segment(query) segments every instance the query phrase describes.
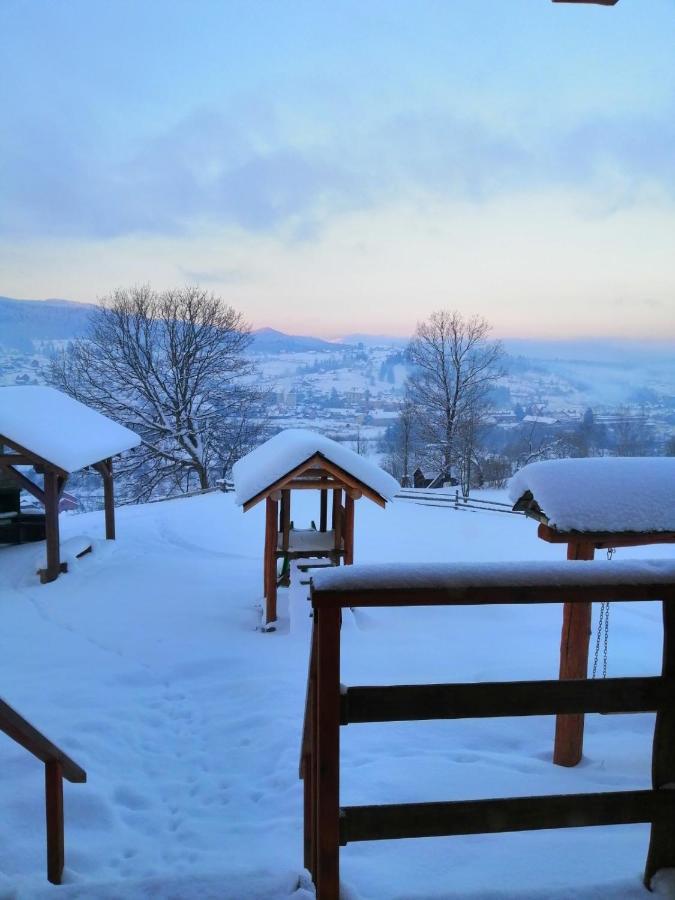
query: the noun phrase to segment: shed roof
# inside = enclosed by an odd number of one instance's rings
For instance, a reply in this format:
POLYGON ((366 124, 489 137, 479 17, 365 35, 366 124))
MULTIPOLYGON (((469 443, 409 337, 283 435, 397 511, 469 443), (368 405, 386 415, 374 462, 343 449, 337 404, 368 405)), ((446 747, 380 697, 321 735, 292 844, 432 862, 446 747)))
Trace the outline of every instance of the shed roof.
POLYGON ((551 460, 536 462, 526 466, 513 477, 509 486, 510 499, 516 504, 521 500, 521 508, 529 502, 531 511, 552 528, 562 532, 607 533, 632 532, 636 533, 675 532, 675 457, 629 458, 596 458, 551 460))
POLYGON ((287 429, 274 436, 238 461, 232 469, 237 503, 242 506, 269 488, 318 453, 326 459, 379 495, 384 501, 392 499, 400 487, 397 481, 378 466, 347 447, 316 432, 304 429, 287 429))
POLYGON ((0 434, 23 448, 66 472, 73 472, 140 445, 141 438, 129 429, 54 388, 43 386, 0 387, 0 434))

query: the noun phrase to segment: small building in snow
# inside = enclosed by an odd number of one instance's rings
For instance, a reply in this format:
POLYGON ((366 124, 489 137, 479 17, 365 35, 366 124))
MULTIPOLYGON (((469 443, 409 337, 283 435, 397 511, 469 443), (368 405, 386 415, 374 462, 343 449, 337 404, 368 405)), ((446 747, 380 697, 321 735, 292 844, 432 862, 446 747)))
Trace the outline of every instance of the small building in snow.
POLYGON ((342 560, 347 566, 353 562, 354 544, 354 501, 364 496, 383 508, 399 489, 398 481, 379 467, 345 446, 318 433, 303 429, 287 429, 273 437, 237 462, 232 469, 237 502, 245 512, 261 501, 266 500, 266 522, 264 566, 265 625, 276 620, 277 559, 326 558, 336 565, 342 560), (291 494, 293 490, 318 490, 320 495, 319 528, 299 529, 291 526, 291 494), (328 494, 332 497, 329 529, 328 514, 328 494))
MULTIPOLYGON (((59 509, 64 498, 64 490, 69 474, 91 466, 103 477, 106 538, 115 539, 115 524, 112 457, 141 444, 140 437, 130 430, 54 388, 40 386, 0 387, 0 472, 4 477, 1 483, 6 486, 10 481, 33 496, 45 507, 44 524, 47 556, 46 567, 39 572, 42 582, 54 581, 65 568, 60 559, 59 526, 59 509), (20 468, 30 466, 44 479, 42 487, 32 481, 20 468)), ((20 509, 11 508, 0 524, 5 533, 18 529, 19 541, 23 524, 20 509)))

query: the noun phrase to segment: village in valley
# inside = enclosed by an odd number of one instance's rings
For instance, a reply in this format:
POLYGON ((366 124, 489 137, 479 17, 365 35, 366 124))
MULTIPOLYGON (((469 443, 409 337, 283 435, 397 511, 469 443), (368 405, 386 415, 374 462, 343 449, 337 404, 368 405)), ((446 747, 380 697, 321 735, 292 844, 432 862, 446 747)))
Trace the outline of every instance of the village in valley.
POLYGON ((2 126, 0 169, 0 900, 675 900, 675 73, 673 0, 410 0, 312 2, 5 0, 0 5, 2 126))

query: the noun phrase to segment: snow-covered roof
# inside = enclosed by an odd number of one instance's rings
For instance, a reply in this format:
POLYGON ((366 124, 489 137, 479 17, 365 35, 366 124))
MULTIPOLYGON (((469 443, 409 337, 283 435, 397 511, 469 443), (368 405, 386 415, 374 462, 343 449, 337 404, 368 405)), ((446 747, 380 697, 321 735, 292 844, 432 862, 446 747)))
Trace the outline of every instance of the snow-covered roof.
POLYGON ((56 389, 44 386, 0 387, 0 434, 29 451, 67 472, 73 472, 137 446, 141 443, 140 437, 132 431, 56 389))
POLYGON ((347 447, 314 431, 303 429, 287 429, 274 436, 235 463, 232 471, 237 503, 242 506, 318 453, 380 496, 384 500, 391 500, 400 487, 397 481, 378 466, 347 447))
POLYGON ((528 492, 549 526, 561 531, 600 532, 644 532, 675 531, 675 457, 632 458, 597 458, 550 460, 531 463, 516 473, 509 485, 509 496, 515 504, 528 492))

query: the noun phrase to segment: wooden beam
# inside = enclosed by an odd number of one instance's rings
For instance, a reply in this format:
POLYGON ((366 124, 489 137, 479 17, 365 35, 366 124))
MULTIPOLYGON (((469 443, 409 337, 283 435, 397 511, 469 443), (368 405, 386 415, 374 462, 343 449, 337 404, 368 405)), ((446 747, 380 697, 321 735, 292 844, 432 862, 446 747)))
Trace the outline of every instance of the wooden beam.
POLYGON ((18 453, 8 454, 0 453, 0 467, 18 465, 33 465, 33 462, 28 455, 18 453))
POLYGON ((61 765, 63 776, 69 781, 75 783, 86 783, 86 772, 50 741, 29 722, 4 701, 0 700, 0 730, 42 762, 46 763, 52 760, 58 761, 61 765))
MULTIPOLYGON (((320 495, 320 518, 319 516, 320 526, 319 530, 324 534, 327 530, 327 520, 328 498, 327 490, 322 489, 320 495)), ((327 483, 328 479, 326 478, 321 479, 327 483)))
POLYGON ((288 552, 290 540, 290 525, 291 503, 291 494, 289 489, 282 490, 281 507, 281 521, 282 549, 288 552))
MULTIPOLYGON (((653 742, 652 765, 652 784, 654 789, 661 794, 673 794, 672 785, 675 781, 675 692, 671 692, 668 704, 662 707, 657 714, 653 742)), ((650 888, 652 878, 657 871, 664 868, 675 868, 675 829, 673 825, 675 818, 671 816, 670 820, 654 821, 651 831, 649 848, 644 876, 645 885, 650 888)), ((675 591, 671 591, 663 603, 663 630, 664 638, 662 672, 663 678, 669 680, 675 677, 675 591)))
POLYGON ((316 490, 325 491, 339 487, 346 488, 345 482, 335 480, 315 479, 317 480, 303 479, 295 479, 287 483, 287 487, 292 490, 316 490))
POLYGON ((55 885, 61 884, 64 864, 64 825, 63 802, 63 782, 61 764, 57 761, 50 761, 45 764, 46 831, 47 837, 47 862, 48 880, 55 885))
POLYGON ((505 798, 468 801, 440 802, 345 807, 341 809, 341 844, 358 841, 497 833, 560 828, 659 822, 665 824, 675 816, 675 791, 634 790, 628 791, 505 798))
POLYGON ((340 609, 322 609, 317 616, 317 682, 316 686, 318 747, 316 757, 316 798, 317 802, 316 829, 317 858, 316 871, 317 896, 324 900, 339 900, 339 848, 340 844, 339 785, 340 753, 339 724, 340 702, 340 609))
POLYGON ((644 546, 654 544, 668 544, 675 543, 675 532, 560 532, 543 523, 538 526, 538 537, 546 542, 559 544, 582 543, 591 545, 596 549, 604 549, 618 547, 644 546))
POLYGON ((16 481, 23 490, 25 490, 37 499, 41 504, 46 505, 45 492, 35 484, 22 473, 9 466, 3 469, 4 473, 16 481))
POLYGON ((265 626, 277 620, 277 573, 276 554, 278 535, 278 502, 269 496, 266 500, 266 557, 265 561, 266 585, 265 626))
POLYGON ((350 493, 346 491, 344 513, 344 559, 345 565, 352 565, 354 557, 354 500, 350 493))
POLYGON ((32 465, 42 466, 45 469, 51 469, 57 472, 59 475, 67 477, 70 473, 35 453, 28 448, 21 445, 4 435, 0 434, 0 446, 6 445, 18 453, 26 456, 30 459, 32 465))
POLYGON ((113 469, 112 459, 110 458, 103 461, 93 464, 93 468, 101 474, 103 483, 106 539, 110 540, 114 540, 116 535, 115 526, 115 513, 114 492, 113 469))
POLYGON ((43 584, 56 580, 61 571, 60 560, 59 511, 59 488, 58 475, 52 471, 46 471, 44 475, 46 544, 47 565, 45 569, 40 571, 40 579, 43 584))
MULTIPOLYGON (((591 602, 566 602, 563 606, 563 622, 561 632, 559 675, 560 679, 583 679, 587 677, 592 611, 591 602)), ((556 720, 553 759, 555 764, 568 767, 576 766, 583 757, 584 714, 573 715, 559 715, 556 720)), ((587 543, 577 542, 568 544, 567 551, 567 560, 592 560, 594 556, 594 547, 587 543)))
POLYGON ((423 685, 365 686, 343 688, 341 696, 341 721, 343 725, 355 723, 517 716, 535 716, 584 712, 605 713, 652 712, 669 706, 675 693, 675 677, 659 676, 570 681, 561 680, 423 685))
POLYGON ((599 5, 606 6, 612 6, 617 4, 618 0, 552 0, 552 2, 557 3, 566 3, 589 4, 599 5))

